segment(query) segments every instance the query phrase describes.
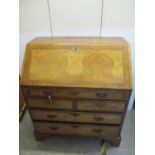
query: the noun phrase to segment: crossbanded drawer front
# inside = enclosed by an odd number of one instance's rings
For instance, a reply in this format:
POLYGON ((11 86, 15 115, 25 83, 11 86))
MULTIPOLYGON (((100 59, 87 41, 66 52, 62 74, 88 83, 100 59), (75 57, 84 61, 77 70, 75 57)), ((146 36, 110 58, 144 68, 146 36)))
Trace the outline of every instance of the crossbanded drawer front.
POLYGON ((118 114, 113 114, 97 113, 79 112, 66 112, 58 111, 40 110, 31 110, 31 115, 33 120, 42 120, 49 121, 72 122, 90 123, 107 124, 117 124, 117 125, 121 123, 121 121, 122 115, 118 114))
POLYGON ((34 123, 36 131, 41 133, 56 134, 74 135, 94 136, 100 137, 105 136, 118 136, 120 130, 120 126, 116 126, 94 125, 76 124, 64 123, 52 123, 40 122, 36 122, 34 123))
POLYGON ((73 106, 71 105, 73 105, 73 101, 72 100, 56 99, 51 99, 51 100, 50 102, 49 98, 27 98, 27 101, 30 108, 43 108, 61 110, 73 110, 73 106))
POLYGON ((33 96, 48 97, 50 96, 52 98, 60 97, 65 98, 74 98, 91 99, 95 99, 112 100, 128 100, 129 94, 129 92, 127 91, 110 91, 102 90, 104 91, 99 90, 95 90, 91 89, 90 90, 76 89, 75 90, 69 89, 60 89, 38 88, 28 88, 30 89, 25 89, 25 94, 29 96, 33 96))
POLYGON ((81 101, 77 101, 77 110, 80 111, 87 111, 102 112, 124 112, 126 103, 124 102, 108 101, 103 101, 95 100, 97 101, 89 100, 79 100, 81 101))
POLYGON ((44 88, 23 88, 25 96, 38 97, 44 97, 48 98, 49 96, 53 97, 57 97, 68 98, 73 97, 70 95, 72 95, 71 91, 67 89, 60 89, 44 88))

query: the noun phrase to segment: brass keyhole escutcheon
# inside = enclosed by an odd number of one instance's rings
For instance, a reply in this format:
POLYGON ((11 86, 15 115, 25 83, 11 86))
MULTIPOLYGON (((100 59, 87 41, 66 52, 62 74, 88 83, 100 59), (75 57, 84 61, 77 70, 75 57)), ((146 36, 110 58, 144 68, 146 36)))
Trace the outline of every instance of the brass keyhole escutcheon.
POLYGON ((77 47, 73 47, 72 50, 73 52, 77 52, 81 49, 77 47))

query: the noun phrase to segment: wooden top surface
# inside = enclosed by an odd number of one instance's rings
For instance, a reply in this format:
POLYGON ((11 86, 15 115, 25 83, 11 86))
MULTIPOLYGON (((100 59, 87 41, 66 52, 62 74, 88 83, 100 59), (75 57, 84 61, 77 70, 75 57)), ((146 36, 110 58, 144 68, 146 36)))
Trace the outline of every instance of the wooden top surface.
POLYGON ((54 45, 80 45, 97 46, 128 46, 128 44, 125 39, 124 39, 120 37, 106 37, 102 38, 96 37, 53 37, 55 38, 49 37, 39 37, 35 38, 28 44, 32 46, 31 47, 45 46, 49 45, 47 46, 54 45))
POLYGON ((21 85, 30 86, 42 86, 65 87, 71 87, 94 88, 117 89, 131 89, 132 85, 131 72, 130 51, 127 42, 122 38, 82 38, 78 37, 74 38, 54 37, 56 38, 45 37, 41 37, 33 39, 27 46, 22 70, 21 79, 21 85))

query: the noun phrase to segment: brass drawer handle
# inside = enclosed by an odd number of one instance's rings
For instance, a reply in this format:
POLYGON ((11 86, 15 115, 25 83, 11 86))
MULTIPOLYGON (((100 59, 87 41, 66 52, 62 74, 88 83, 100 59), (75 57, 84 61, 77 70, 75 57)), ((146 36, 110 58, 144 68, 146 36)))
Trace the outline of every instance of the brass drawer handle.
POLYGON ((96 102, 96 105, 100 107, 103 107, 107 104, 104 102, 96 102))
POLYGON ((78 113, 71 113, 71 115, 75 117, 80 116, 80 114, 78 113))
POLYGON ((54 127, 50 126, 50 129, 53 130, 58 130, 58 127, 54 127))
POLYGON ((107 96, 107 94, 105 93, 99 93, 101 92, 97 93, 96 94, 97 97, 102 97, 103 98, 107 96))
POLYGON ((102 129, 93 129, 93 132, 97 133, 101 133, 102 131, 102 129))
POLYGON ((75 91, 71 93, 75 96, 80 94, 78 93, 80 92, 75 91))
POLYGON ((50 95, 48 95, 49 102, 52 106, 53 103, 50 95))
POLYGON ((51 119, 55 118, 57 116, 55 115, 49 115, 48 113, 47 117, 51 119))
POLYGON ((93 118, 97 121, 103 121, 104 119, 104 117, 95 117, 93 118))
POLYGON ((79 126, 77 125, 71 125, 71 127, 75 128, 79 128, 79 126))

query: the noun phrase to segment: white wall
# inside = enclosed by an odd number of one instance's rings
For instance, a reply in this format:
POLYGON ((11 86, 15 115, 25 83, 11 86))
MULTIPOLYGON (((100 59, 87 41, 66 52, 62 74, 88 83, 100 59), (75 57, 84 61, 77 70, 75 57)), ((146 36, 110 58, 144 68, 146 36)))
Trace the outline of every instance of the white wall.
MULTIPOLYGON (((52 21, 53 33, 56 36, 99 36, 101 11, 101 4, 102 0, 49 0, 50 2, 51 17, 52 21)), ((134 80, 135 75, 134 72, 134 56, 135 51, 134 42, 135 42, 134 37, 134 0, 104 0, 103 21, 102 36, 123 36, 129 43, 131 47, 131 52, 133 71, 133 92, 130 101, 129 105, 129 109, 131 109, 133 101, 135 95, 134 80)), ((19 70, 21 70, 25 47, 26 43, 32 39, 37 36, 50 36, 51 34, 50 29, 48 9, 47 0, 20 0, 20 10, 19 8, 20 14, 20 42, 19 47, 20 51, 19 64, 20 62, 19 70)))

